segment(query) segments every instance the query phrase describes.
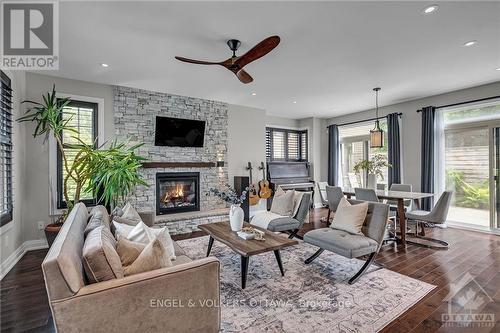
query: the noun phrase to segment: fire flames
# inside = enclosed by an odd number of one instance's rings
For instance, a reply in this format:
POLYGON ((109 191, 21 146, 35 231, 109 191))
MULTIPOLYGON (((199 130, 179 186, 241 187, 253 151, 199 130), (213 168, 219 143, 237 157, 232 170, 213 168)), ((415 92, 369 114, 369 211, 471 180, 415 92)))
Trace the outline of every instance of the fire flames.
POLYGON ((162 201, 167 202, 173 199, 179 198, 183 198, 184 196, 184 186, 181 184, 176 184, 176 186, 170 190, 165 192, 164 200, 162 201))

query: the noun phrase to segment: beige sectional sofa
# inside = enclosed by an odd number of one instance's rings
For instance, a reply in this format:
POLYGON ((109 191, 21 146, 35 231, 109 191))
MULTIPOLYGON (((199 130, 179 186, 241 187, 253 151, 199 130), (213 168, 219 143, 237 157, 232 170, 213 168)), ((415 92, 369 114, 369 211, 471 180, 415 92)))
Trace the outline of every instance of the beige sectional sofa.
MULTIPOLYGON (((173 261, 174 266, 88 285, 83 271, 82 258, 82 250, 84 243, 84 231, 89 218, 87 207, 80 202, 71 211, 42 264, 42 268, 55 326, 58 332, 218 332, 220 327, 220 307, 219 276, 220 264, 217 259, 212 257, 196 260, 189 259, 179 246, 175 244, 177 260, 173 261)), ((151 224, 152 220, 144 216, 145 223, 151 224)))

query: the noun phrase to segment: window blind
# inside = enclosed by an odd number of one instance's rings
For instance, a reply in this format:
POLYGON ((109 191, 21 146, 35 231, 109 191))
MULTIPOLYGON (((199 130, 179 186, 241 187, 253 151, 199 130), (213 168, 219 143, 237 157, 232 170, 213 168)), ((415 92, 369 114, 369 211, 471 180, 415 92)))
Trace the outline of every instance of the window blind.
POLYGON ((0 197, 0 207, 1 205, 0 215, 1 225, 6 224, 12 220, 13 216, 13 186, 12 163, 12 96, 11 81, 7 75, 2 71, 0 71, 1 80, 0 101, 1 116, 0 121, 0 174, 1 172, 0 181, 1 192, 0 197))

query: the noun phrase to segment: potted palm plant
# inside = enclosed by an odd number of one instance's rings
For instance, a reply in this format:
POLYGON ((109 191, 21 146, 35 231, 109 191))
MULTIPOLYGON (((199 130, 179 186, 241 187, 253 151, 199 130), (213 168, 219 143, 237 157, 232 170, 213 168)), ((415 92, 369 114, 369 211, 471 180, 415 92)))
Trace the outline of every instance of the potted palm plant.
POLYGON ((376 154, 369 160, 362 160, 357 162, 354 166, 354 170, 356 174, 360 174, 362 170, 367 172, 367 180, 365 184, 365 188, 369 188, 376 189, 377 177, 383 180, 384 179, 383 174, 383 168, 393 167, 387 162, 387 158, 381 154, 376 154))
POLYGON ((72 117, 63 117, 64 108, 71 102, 69 98, 57 98, 54 84, 52 91, 42 96, 42 103, 27 100, 22 102, 33 106, 28 108, 25 115, 16 120, 20 122, 32 122, 36 124, 33 137, 45 136, 45 143, 49 136, 53 136, 57 144, 57 148, 62 157, 62 163, 65 173, 63 180, 63 195, 67 208, 55 223, 48 224, 44 229, 49 247, 57 235, 68 213, 80 199, 82 191, 88 191, 101 194, 99 200, 107 205, 113 203, 129 194, 135 186, 141 184, 146 185, 137 170, 145 159, 135 154, 135 151, 141 144, 129 147, 124 143, 113 143, 106 149, 96 149, 95 145, 86 144, 78 138, 72 137, 81 144, 73 145, 66 145, 66 147, 76 149, 76 155, 71 159, 66 153, 62 138, 62 132, 78 134, 76 130, 68 125, 72 117), (74 185, 70 194, 70 183, 74 185))

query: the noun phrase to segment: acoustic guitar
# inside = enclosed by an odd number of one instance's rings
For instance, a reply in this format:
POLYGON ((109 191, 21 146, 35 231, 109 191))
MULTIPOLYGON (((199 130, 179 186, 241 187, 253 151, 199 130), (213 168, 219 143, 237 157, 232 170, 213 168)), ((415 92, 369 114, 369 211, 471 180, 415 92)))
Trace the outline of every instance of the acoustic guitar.
POLYGON ((257 193, 257 191, 252 179, 252 172, 253 168, 252 167, 251 162, 248 162, 248 165, 246 169, 249 170, 249 184, 250 182, 249 189, 249 204, 252 206, 258 204, 260 199, 257 193))
POLYGON ((269 199, 272 195, 272 190, 270 189, 270 185, 268 180, 266 179, 266 175, 265 171, 264 162, 261 162, 261 167, 260 165, 259 169, 262 170, 263 176, 262 180, 260 180, 258 184, 259 186, 259 197, 265 199, 269 199))

